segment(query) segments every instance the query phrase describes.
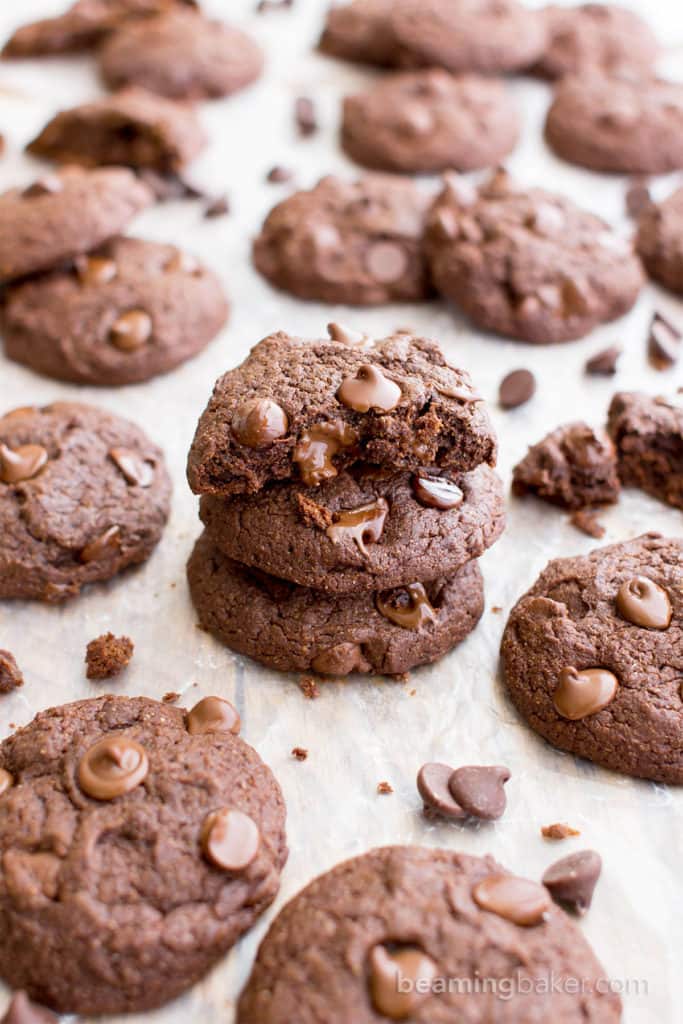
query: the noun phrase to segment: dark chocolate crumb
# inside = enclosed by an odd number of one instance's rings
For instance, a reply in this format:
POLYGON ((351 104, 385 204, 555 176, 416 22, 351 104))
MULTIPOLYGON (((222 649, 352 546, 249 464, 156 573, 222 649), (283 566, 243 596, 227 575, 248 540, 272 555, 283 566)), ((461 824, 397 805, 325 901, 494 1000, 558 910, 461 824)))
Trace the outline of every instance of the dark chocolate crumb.
POLYGON ((308 137, 314 134, 317 130, 318 126, 315 107, 312 99, 308 97, 300 97, 296 100, 295 107, 295 118, 299 134, 303 137, 308 137))
POLYGON ((377 785, 377 793, 380 795, 389 795, 394 792, 393 788, 388 781, 380 781, 377 785))
POLYGON ((518 369, 505 376, 500 385, 499 392, 499 404, 504 409, 515 409, 529 401, 534 395, 536 388, 536 381, 532 372, 526 369, 518 369))
POLYGON ((320 696, 320 690, 315 679, 311 677, 305 676, 300 681, 299 685, 302 692, 307 699, 315 699, 320 696))
POLYGON ((164 694, 162 698, 163 703, 171 704, 177 702, 181 695, 177 692, 171 691, 164 694))
POLYGON ((107 679, 119 674, 128 664, 133 656, 134 645, 128 636, 115 637, 113 633, 109 632, 91 641, 87 646, 85 659, 87 667, 86 674, 88 679, 107 679))
POLYGON ((618 346, 610 346, 588 359, 585 365, 586 374, 600 376, 611 376, 615 374, 617 370, 617 364, 622 351, 618 346))
POLYGON ((657 370, 666 370, 675 365, 679 358, 681 350, 681 332, 672 322, 656 311, 651 322, 648 343, 648 355, 651 365, 657 370))
POLYGON ((293 174, 291 170, 282 166, 275 165, 268 173, 267 176, 267 182, 278 184, 287 182, 291 180, 293 176, 293 174))
POLYGON ((291 752, 293 757, 300 761, 305 761, 308 757, 308 751, 306 748, 298 747, 294 747, 291 752))

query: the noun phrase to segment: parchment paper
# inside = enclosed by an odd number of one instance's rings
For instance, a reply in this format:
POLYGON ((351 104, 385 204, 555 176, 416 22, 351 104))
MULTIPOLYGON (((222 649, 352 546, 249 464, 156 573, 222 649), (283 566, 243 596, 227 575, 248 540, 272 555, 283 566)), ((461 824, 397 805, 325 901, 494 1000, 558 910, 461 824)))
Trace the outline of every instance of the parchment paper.
MULTIPOLYGON (((156 1024, 227 1024, 259 941, 274 911, 313 877, 340 860, 382 843, 419 843, 494 855, 511 870, 536 878, 556 857, 587 846, 601 851, 605 867, 593 906, 581 925, 609 972, 624 988, 627 1024, 674 1024, 682 1019, 677 997, 683 942, 681 871, 683 792, 614 775, 549 748, 523 724, 507 701, 497 674, 497 650, 507 611, 551 557, 586 552, 597 544, 570 526, 564 514, 534 501, 510 501, 507 534, 483 559, 488 606, 480 626, 464 645, 438 664, 413 673, 405 684, 373 679, 323 684, 317 701, 305 700, 294 677, 279 675, 233 654, 196 628, 183 567, 199 528, 197 502, 186 485, 183 465, 198 417, 219 374, 239 362, 253 344, 275 328, 317 337, 333 319, 381 336, 405 324, 439 340, 451 358, 470 370, 492 409, 501 441, 500 471, 508 484, 511 467, 532 443, 557 424, 578 417, 600 424, 614 389, 635 388, 672 395, 683 382, 683 368, 659 374, 645 360, 647 328, 653 307, 682 319, 681 302, 649 286, 631 315, 577 343, 540 349, 481 335, 440 303, 363 311, 306 304, 272 291, 251 269, 248 246, 264 215, 289 187, 265 184, 265 174, 275 163, 293 168, 299 185, 310 186, 325 172, 355 173, 335 141, 340 97, 372 79, 373 71, 346 66, 311 52, 326 7, 322 0, 296 0, 292 11, 255 16, 255 0, 206 0, 207 10, 243 21, 268 51, 268 73, 258 85, 237 97, 200 108, 212 142, 193 170, 196 179, 217 193, 228 191, 234 211, 227 219, 203 221, 198 203, 174 203, 149 211, 132 226, 135 235, 183 244, 219 272, 235 304, 230 326, 200 357, 166 377, 120 391, 79 388, 40 378, 0 357, 0 408, 68 399, 98 403, 139 423, 166 451, 175 486, 172 520, 150 563, 107 586, 98 586, 61 608, 6 602, 0 606, 0 646, 14 651, 27 679, 23 690, 0 700, 0 736, 29 721, 38 709, 107 691, 158 697, 178 689, 188 707, 204 694, 221 694, 236 702, 243 719, 243 735, 275 770, 288 802, 291 854, 277 905, 206 980, 176 1003, 152 1015, 128 1018, 156 1024), (512 771, 506 817, 489 826, 428 825, 422 817, 414 780, 418 767, 427 760, 507 764, 512 771), (136 657, 125 675, 104 688, 85 680, 83 660, 86 642, 106 630, 132 635, 136 657), (535 400, 514 413, 496 408, 497 385, 507 370, 531 366, 540 384, 535 400), (625 348, 616 380, 585 377, 584 360, 612 342, 625 348), (298 140, 292 120, 293 100, 301 94, 315 97, 322 128, 311 140, 298 140), (581 829, 581 837, 557 845, 541 839, 539 828, 556 820, 581 829), (293 746, 309 748, 308 761, 298 762, 291 756, 293 746), (376 785, 386 779, 394 795, 377 796, 376 785)), ((0 129, 7 137, 7 152, 0 162, 0 187, 30 182, 43 166, 21 154, 24 145, 55 111, 99 94, 95 63, 87 57, 0 64, 0 129)), ((542 83, 518 79, 511 84, 526 118, 523 140, 508 165, 523 180, 561 190, 629 232, 623 213, 624 180, 580 171, 555 159, 542 144, 540 129, 550 93, 542 83)), ((683 536, 683 515, 633 491, 604 517, 608 544, 652 529, 683 536)), ((683 74, 683 18, 678 0, 641 1, 630 5, 649 15, 669 48, 668 71, 683 74)), ((20 21, 57 11, 57 0, 28 0, 0 7, 0 37, 20 21)), ((668 194, 678 178, 658 181, 657 194, 668 194)))

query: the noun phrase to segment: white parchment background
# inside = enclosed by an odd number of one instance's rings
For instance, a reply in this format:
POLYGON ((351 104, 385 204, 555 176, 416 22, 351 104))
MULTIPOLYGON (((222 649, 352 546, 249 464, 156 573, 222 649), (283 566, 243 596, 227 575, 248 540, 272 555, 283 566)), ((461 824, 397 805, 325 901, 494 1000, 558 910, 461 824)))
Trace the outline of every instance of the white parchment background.
MULTIPOLYGON (((192 172, 208 188, 229 193, 234 212, 227 218, 206 222, 197 203, 175 203, 149 211, 133 225, 132 234, 185 245, 219 272, 235 305, 230 325, 206 352, 171 375, 140 386, 111 391, 65 386, 37 376, 0 357, 0 409, 67 398, 93 402, 134 419, 164 446, 175 484, 172 518, 162 542, 147 565, 108 586, 97 586, 63 608, 14 603, 0 605, 0 646, 14 651, 27 679, 24 689, 0 701, 0 735, 28 721, 38 709, 102 692, 83 677, 85 643, 106 629, 131 634, 137 646, 130 669, 109 688, 118 693, 159 697, 169 690, 186 691, 185 704, 213 692, 234 700, 243 716, 243 735, 273 767, 284 789, 289 811, 290 858, 277 907, 314 875, 375 845, 398 842, 440 845, 477 854, 490 851, 511 869, 535 878, 558 856, 589 845, 602 853, 605 868, 592 909, 581 924, 611 975, 628 985, 625 1019, 629 1024, 674 1024, 682 1019, 677 992, 683 945, 681 869, 683 793, 611 774, 549 748, 524 726, 506 700, 497 673, 497 652, 505 617, 490 608, 509 609, 551 557, 589 551, 595 543, 571 527, 562 513, 534 502, 510 501, 508 532, 483 561, 488 607, 474 636, 439 664, 413 673, 407 683, 373 680, 324 685, 319 700, 305 701, 294 679, 261 669, 198 632, 185 585, 184 564, 200 527, 183 472, 196 421, 219 374, 240 361, 253 344, 275 328, 314 337, 334 318, 380 337, 406 323, 441 342, 450 357, 471 371, 480 390, 490 401, 501 443, 500 470, 505 479, 528 445, 560 422, 579 417, 600 424, 614 389, 631 387, 672 395, 683 382, 683 368, 656 374, 645 360, 647 326, 654 307, 683 318, 682 303, 650 286, 630 316, 576 343, 542 349, 481 335, 439 303, 364 311, 308 305, 272 291, 251 269, 248 246, 265 213, 290 187, 265 184, 265 173, 276 163, 293 168, 302 187, 328 172, 354 173, 335 142, 340 96, 370 81, 374 72, 337 63, 311 52, 325 11, 323 0, 296 0, 292 11, 254 16, 255 0, 207 0, 207 10, 243 21, 269 53, 264 80, 240 96, 201 107, 211 144, 192 172), (413 779, 425 760, 507 764, 511 769, 508 811, 502 821, 481 827, 426 824, 413 779), (532 367, 540 384, 535 400, 514 413, 496 408, 497 385, 504 373, 520 366, 532 367), (303 93, 316 98, 322 130, 311 140, 298 140, 292 122, 293 99, 303 93), (584 377, 585 358, 613 342, 625 348, 617 380, 584 377), (581 829, 581 838, 554 845, 540 838, 540 825, 560 820, 581 829), (294 745, 309 748, 309 759, 299 764, 289 754, 294 745), (379 780, 390 781, 394 795, 375 795, 379 780)), ((94 62, 86 57, 0 64, 0 127, 8 146, 0 165, 0 187, 28 182, 43 168, 21 150, 54 112, 101 93, 94 62)), ((624 180, 580 171, 555 159, 543 146, 540 130, 550 91, 538 82, 521 80, 510 83, 524 113, 524 136, 509 165, 522 180, 565 192, 628 232, 623 210, 624 180)), ((153 1024, 231 1024, 235 1001, 267 923, 265 919, 205 981, 176 1003, 143 1019, 153 1024)), ((682 514, 633 491, 605 516, 607 544, 652 529, 683 536, 682 514)), ((679 0, 641 0, 630 5, 649 15, 669 49, 664 67, 683 78, 683 15, 679 0)), ((26 0, 0 6, 0 38, 21 21, 57 11, 57 0, 26 0)), ((657 194, 666 194, 678 179, 658 181, 657 194)))

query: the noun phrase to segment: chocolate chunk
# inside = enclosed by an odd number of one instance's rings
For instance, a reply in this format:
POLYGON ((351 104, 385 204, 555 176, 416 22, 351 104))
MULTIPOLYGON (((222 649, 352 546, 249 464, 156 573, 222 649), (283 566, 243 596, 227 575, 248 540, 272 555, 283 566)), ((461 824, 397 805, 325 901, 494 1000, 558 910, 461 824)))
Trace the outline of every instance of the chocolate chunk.
POLYGON ((198 702, 187 714, 187 728, 190 735, 200 735, 226 732, 238 735, 241 725, 240 716, 235 707, 225 699, 213 696, 209 696, 198 702))
POLYGON ((382 594, 378 594, 376 598, 376 606, 381 615, 402 628, 414 630, 419 630, 429 622, 436 622, 437 614, 429 599, 423 584, 418 582, 392 592, 386 597, 382 594))
POLYGON ((225 808, 210 813, 205 820, 201 832, 201 846, 206 857, 219 869, 232 872, 240 872, 245 870, 257 856, 260 845, 260 832, 258 826, 250 816, 238 810, 225 808))
POLYGON ((317 131, 318 127, 315 106, 313 100, 308 97, 298 97, 295 103, 295 118, 298 131, 302 137, 309 137, 317 131))
POLYGON ((360 413, 366 413, 371 410, 378 412, 388 412, 394 409, 399 403, 402 395, 401 388, 393 381, 388 378, 378 367, 368 364, 362 364, 354 376, 345 378, 337 391, 337 398, 346 407, 360 413))
POLYGON ((658 630, 667 630, 672 620, 672 607, 670 598, 666 590, 645 576, 639 575, 625 582, 619 589, 616 600, 617 609, 620 615, 629 622, 641 627, 658 630))
POLYGON ((152 318, 143 310, 134 309, 122 314, 113 324, 110 330, 109 339, 112 344, 121 351, 130 352, 136 351, 148 342, 153 330, 152 318))
POLYGON ((657 370, 666 370, 675 365, 679 358, 681 351, 681 331, 671 322, 656 311, 651 322, 648 343, 648 355, 651 365, 657 370))
POLYGON ((2 443, 0 447, 0 481, 7 484, 14 484, 33 479, 41 471, 48 461, 48 451, 40 445, 22 445, 12 448, 2 443))
POLYGON ((605 528, 598 518, 598 514, 597 510, 589 508, 581 508, 573 511, 569 519, 572 525, 588 536, 598 539, 603 538, 606 532, 605 528))
POLYGON ((554 900, 580 914, 584 914, 591 904, 594 890, 602 870, 602 859, 596 851, 586 850, 571 854, 550 866, 543 875, 542 881, 554 900))
POLYGON ((127 482, 131 485, 147 488, 153 483, 156 468, 152 462, 145 460, 132 450, 121 448, 114 448, 109 451, 109 456, 120 470, 127 482))
POLYGON ((293 172, 289 169, 282 166, 276 165, 268 172, 266 180, 270 183, 280 184, 285 183, 291 180, 293 176, 293 172))
POLYGON ((555 823, 541 827, 541 833, 544 838, 560 841, 570 837, 577 836, 581 834, 579 830, 577 830, 565 823, 555 823))
POLYGON ((429 994, 429 985, 437 975, 437 964, 418 947, 407 946, 394 949, 378 944, 371 950, 369 958, 370 973, 369 978, 370 991, 375 1009, 390 1020, 404 1020, 412 1015, 429 994))
POLYGON ((588 359, 585 365, 586 374, 598 376, 613 376, 617 370, 617 364, 622 352, 621 348, 614 346, 610 346, 588 359))
POLYGON ((129 664, 134 652, 134 645, 128 636, 115 637, 111 632, 107 632, 88 643, 86 651, 86 672, 87 678, 100 680, 110 678, 117 675, 129 664))
POLYGON ((367 557, 366 543, 377 543, 381 536, 389 509, 388 503, 382 497, 373 502, 356 509, 342 511, 335 514, 333 522, 326 530, 326 535, 336 543, 340 543, 347 539, 354 541, 361 553, 367 557))
POLYGON ((480 907, 521 926, 532 926, 542 922, 550 908, 551 902, 547 891, 543 886, 528 880, 505 874, 488 876, 475 886, 472 893, 474 900, 480 907))
POLYGON ((504 785, 509 780, 511 772, 506 767, 492 766, 467 766, 456 769, 449 778, 448 785, 451 794, 459 806, 470 815, 485 820, 495 820, 503 815, 507 802, 504 785))
POLYGON ((14 655, 9 651, 0 649, 0 694, 8 693, 23 685, 24 681, 23 676, 18 666, 14 655))
POLYGON ((575 721, 597 713, 607 706, 614 699, 618 686, 618 678, 612 673, 602 668, 591 668, 579 671, 572 667, 561 670, 559 683, 553 697, 554 706, 562 717, 575 721))
POLYGON ((421 767, 417 777, 417 788, 423 800, 425 811, 431 813, 436 813, 448 818, 461 820, 467 817, 467 812, 457 804, 449 787, 449 783, 453 770, 449 765, 438 763, 427 763, 421 767))
POLYGON ((80 558, 82 562, 87 564, 110 556, 118 550, 120 543, 120 539, 121 531, 119 526, 113 525, 102 534, 84 547, 80 553, 80 558))
POLYGON ((421 474, 415 474, 411 481, 414 494, 417 499, 422 505, 443 510, 457 508, 464 502, 464 493, 457 484, 445 478, 431 477, 421 474))
POLYGON ((239 443, 255 449, 265 447, 287 434, 288 426, 288 420, 285 412, 278 404, 271 400, 254 398, 245 402, 237 408, 232 420, 232 432, 239 443))
POLYGON ((205 219, 213 219, 225 216, 230 213, 230 204, 227 195, 221 195, 210 201, 205 207, 203 215, 205 219))
POLYGON ((57 1024, 58 1019, 52 1012, 30 1000, 24 991, 15 993, 4 1016, 0 1019, 0 1024, 57 1024))
POLYGON ((536 379, 531 371, 524 369, 519 369, 508 374, 502 381, 499 388, 499 403, 503 409, 513 409, 519 407, 529 401, 533 396, 536 390, 536 379))
POLYGON ((149 764, 146 752, 140 744, 125 735, 112 735, 103 738, 88 749, 80 761, 78 772, 78 781, 83 791, 96 800, 105 801, 111 800, 130 792, 143 782, 149 772, 149 764))

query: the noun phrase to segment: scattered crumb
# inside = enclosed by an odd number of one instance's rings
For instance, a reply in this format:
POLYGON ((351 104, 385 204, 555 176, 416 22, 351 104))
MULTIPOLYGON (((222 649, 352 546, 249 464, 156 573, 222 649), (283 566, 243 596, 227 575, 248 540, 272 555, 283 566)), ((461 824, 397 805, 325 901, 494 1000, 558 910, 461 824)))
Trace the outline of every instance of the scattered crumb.
POLYGON ((308 757, 308 751, 306 748, 298 747, 294 747, 291 752, 293 757, 300 761, 305 761, 308 757))
POLYGON ((171 691, 164 694, 162 698, 162 702, 167 704, 174 703, 181 697, 180 693, 171 691))
POLYGON ((377 793, 380 795, 388 795, 394 792, 393 788, 388 781, 382 781, 377 784, 377 793))
POLYGON ((299 134, 303 137, 309 137, 317 132, 318 126, 315 107, 313 100, 309 97, 303 96, 298 98, 295 103, 295 120, 299 134))
POLYGON ((555 840, 563 840, 567 838, 580 835, 580 831, 573 828, 567 824, 563 823, 555 823, 541 828, 541 833, 544 838, 555 840))
POLYGON ((5 694, 10 692, 23 685, 24 681, 23 676, 12 653, 6 650, 0 650, 0 694, 5 694))
POLYGON ((291 180, 292 176, 292 171, 282 166, 275 166, 267 173, 267 181, 270 183, 284 183, 291 180))
POLYGON ((409 691, 409 696, 411 696, 411 697, 415 696, 417 692, 416 689, 413 689, 409 691))
POLYGON ((569 518, 572 525, 587 535, 597 539, 600 539, 604 537, 606 530, 602 523, 598 519, 598 510, 589 508, 583 508, 573 512, 569 518))
POLYGON ((204 219, 212 219, 224 216, 230 214, 230 204, 226 195, 221 195, 211 200, 206 206, 203 213, 204 219))
POLYGON ((491 612, 495 614, 501 614, 503 610, 502 606, 498 606, 496 605, 491 607, 491 612))
POLYGON ((295 494, 295 498, 299 513, 307 526, 315 526, 322 530, 326 530, 333 522, 333 515, 325 508, 319 505, 309 497, 297 491, 295 494))
POLYGON ((316 681, 313 677, 307 676, 303 676, 299 682, 299 686, 304 696, 308 699, 315 699, 320 696, 320 690, 316 681))
POLYGON ((128 664, 133 656, 134 644, 127 636, 117 637, 109 632, 91 641, 87 646, 85 661, 87 666, 86 674, 88 679, 107 679, 120 673, 128 664))

